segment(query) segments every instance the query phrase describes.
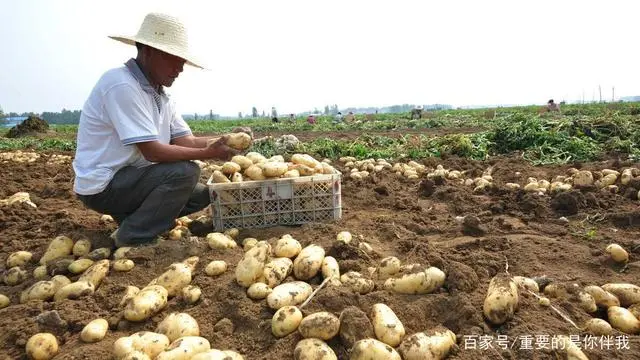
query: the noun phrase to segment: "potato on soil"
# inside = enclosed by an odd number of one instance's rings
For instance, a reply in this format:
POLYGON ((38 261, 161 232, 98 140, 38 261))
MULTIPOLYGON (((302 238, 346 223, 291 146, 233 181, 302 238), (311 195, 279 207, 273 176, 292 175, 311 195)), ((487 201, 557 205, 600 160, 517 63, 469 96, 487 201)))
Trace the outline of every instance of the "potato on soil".
POLYGON ((199 326, 196 320, 190 315, 186 313, 171 313, 162 320, 158 325, 156 329, 156 333, 166 335, 170 342, 173 342, 179 338, 185 336, 200 336, 199 326))
POLYGON ((247 290, 247 294, 249 298, 256 300, 264 299, 265 298, 272 292, 272 288, 270 288, 267 284, 259 282, 256 282, 249 286, 247 290))
POLYGON ((335 285, 341 285, 340 278, 340 272, 339 265, 337 261, 334 257, 330 256, 326 256, 323 260, 321 270, 323 278, 326 279, 332 277, 331 283, 335 285))
POLYGON ((616 296, 598 286, 592 285, 584 287, 584 291, 590 294, 594 298, 596 305, 603 308, 607 308, 611 306, 620 306, 620 302, 616 296))
POLYGON ((114 260, 124 259, 128 258, 127 257, 128 252, 133 248, 131 247, 120 247, 114 252, 113 256, 114 260))
POLYGON ((157 285, 149 285, 143 289, 130 300, 127 303, 125 307, 124 314, 125 319, 131 321, 142 321, 147 319, 165 307, 167 303, 168 295, 168 291, 163 286, 157 285))
POLYGON ((486 318, 492 323, 496 325, 502 324, 512 318, 518 306, 519 297, 518 292, 518 288, 515 282, 505 274, 497 274, 490 282, 486 298, 484 299, 483 312, 486 318))
POLYGON ((272 332, 274 336, 280 338, 292 333, 297 330, 303 318, 302 312, 295 306, 283 306, 276 311, 272 318, 272 332))
POLYGON ((631 306, 628 309, 636 318, 640 320, 640 304, 635 304, 631 306))
POLYGON ((170 341, 165 335, 153 332, 147 331, 141 331, 133 334, 129 336, 133 349, 145 352, 150 358, 155 359, 157 355, 170 346, 170 341))
POLYGON ((398 348, 398 351, 402 357, 403 360, 420 360, 427 359, 440 360, 446 358, 456 343, 456 335, 451 331, 447 329, 443 331, 435 331, 433 335, 429 335, 423 331, 409 336, 402 342, 398 348))
POLYGON ((246 238, 242 240, 243 251, 245 251, 245 252, 254 247, 255 247, 256 244, 257 246, 258 240, 254 238, 246 238))
POLYGON ((557 342, 557 349, 563 349, 567 356, 567 360, 589 360, 589 359, 576 344, 572 341, 570 337, 561 335, 556 338, 560 339, 557 342))
POLYGON ((73 274, 78 274, 82 273, 86 270, 92 265, 93 265, 94 261, 90 259, 85 258, 83 259, 79 259, 72 262, 68 267, 69 272, 73 274))
POLYGON ((17 285, 25 281, 28 276, 27 272, 19 267, 14 267, 4 272, 4 284, 11 286, 17 285))
POLYGON ((111 253, 111 249, 107 248, 99 248, 91 251, 86 257, 90 259, 96 261, 100 260, 107 259, 110 257, 111 253))
POLYGON ((235 273, 238 284, 244 287, 248 287, 259 280, 260 278, 264 276, 264 268, 268 260, 271 249, 268 243, 264 242, 259 242, 255 247, 246 252, 243 257, 237 265, 235 273))
POLYGON ((56 338, 53 334, 47 333, 37 333, 29 338, 26 344, 26 353, 29 358, 35 360, 47 360, 53 358, 58 352, 58 343, 56 338))
POLYGON ((349 244, 352 240, 352 235, 350 232, 346 231, 341 231, 343 232, 338 233, 336 237, 336 241, 339 242, 346 244, 349 244))
POLYGON ((350 271, 340 276, 340 281, 343 286, 350 288, 351 290, 360 294, 366 294, 374 290, 375 284, 372 280, 366 278, 358 272, 350 271))
POLYGON ((586 322, 584 330, 589 333, 598 336, 611 335, 613 332, 612 326, 606 321, 602 319, 596 318, 592 318, 586 322))
POLYGON ((188 304, 194 304, 199 300, 202 293, 201 289, 198 287, 194 285, 188 285, 182 289, 181 292, 181 300, 188 304))
POLYGON ((539 293, 539 287, 537 282, 531 278, 519 276, 515 276, 511 279, 519 286, 517 287, 523 288, 527 290, 529 290, 535 293, 539 293))
POLYGON ((10 305, 10 300, 6 295, 2 294, 0 294, 0 309, 4 308, 10 305))
POLYGON ((605 251, 610 255, 612 260, 616 262, 623 263, 624 263, 628 262, 629 258, 629 256, 626 250, 619 245, 617 244, 611 244, 607 246, 605 251))
POLYGON ((323 341, 319 339, 312 338, 308 338, 302 340, 297 343, 294 352, 293 356, 294 360, 337 360, 337 357, 333 350, 323 341))
POLYGON ((610 283, 601 286, 604 290, 609 292, 616 296, 619 300, 622 307, 627 307, 640 302, 640 289, 637 285, 625 283, 610 283))
POLYGON ((130 300, 141 291, 140 290, 139 288, 134 286, 128 286, 125 288, 125 292, 123 296, 119 305, 121 306, 125 306, 128 302, 130 300))
POLYGON ((295 259, 293 265, 293 272, 295 277, 300 280, 308 280, 312 278, 320 271, 325 254, 325 252, 323 248, 317 245, 311 244, 301 250, 301 251, 295 259))
POLYGON ((423 271, 418 271, 416 266, 407 273, 398 278, 390 278, 385 281, 385 288, 401 294, 425 294, 430 293, 440 288, 444 283, 446 276, 441 270, 435 267, 430 267, 423 271))
POLYGON ((74 245, 72 240, 65 236, 58 236, 51 241, 48 246, 47 249, 39 261, 40 265, 45 265, 49 261, 57 258, 66 256, 71 254, 74 245))
POLYGON ((80 339, 84 342, 88 343, 92 343, 100 341, 104 338, 107 332, 108 328, 108 322, 104 319, 100 318, 91 321, 82 330, 80 335, 80 339))
POLYGON ((196 354, 196 355, 190 358, 190 360, 232 360, 232 358, 224 352, 220 350, 214 349, 210 349, 210 350, 196 354))
POLYGON ((213 249, 228 249, 238 247, 235 241, 229 237, 221 233, 209 233, 206 237, 209 246, 213 249))
POLYGON ((375 339, 363 339, 355 343, 351 351, 349 359, 352 360, 402 360, 397 351, 392 347, 382 342, 375 339))
POLYGON ((290 236, 291 235, 286 234, 279 239, 274 247, 274 252, 275 256, 279 257, 283 257, 292 258, 296 256, 301 252, 302 248, 301 244, 295 239, 290 236))
POLYGON ((154 360, 187 360, 191 359, 195 355, 210 350, 210 343, 206 338, 198 336, 184 336, 172 342, 170 346, 158 355, 154 360))
POLYGON ((36 267, 33 272, 33 277, 37 280, 43 280, 47 278, 48 276, 46 265, 42 265, 37 267, 36 267))
POLYGON ((72 254, 77 257, 87 256, 90 253, 91 249, 91 242, 87 239, 83 239, 76 241, 72 249, 72 254))
POLYGON ((101 260, 96 262, 90 267, 79 277, 78 281, 85 281, 89 282, 93 284, 96 289, 108 273, 110 264, 108 260, 101 260))
POLYGON ((284 257, 279 257, 273 259, 265 265, 263 272, 267 285, 272 288, 280 284, 292 271, 293 263, 290 258, 284 257))
POLYGON ((377 269, 377 275, 380 280, 385 280, 389 278, 394 276, 399 273, 401 265, 401 261, 395 256, 389 256, 391 257, 386 257, 381 260, 378 268, 377 269))
POLYGON ((22 267, 26 264, 31 261, 32 257, 32 253, 25 251, 16 251, 18 252, 11 253, 8 258, 7 257, 6 264, 7 268, 18 267, 22 267))
POLYGON ((124 356, 121 360, 152 360, 145 352, 138 350, 133 350, 135 351, 130 352, 124 356))
POLYGON ((25 303, 31 300, 38 300, 45 301, 51 299, 55 294, 57 290, 55 283, 51 281, 38 281, 22 292, 20 298, 20 303, 25 303))
POLYGON ((178 295, 183 288, 191 283, 193 270, 196 265, 191 265, 183 261, 171 264, 167 271, 151 281, 147 286, 155 285, 159 285, 165 288, 168 293, 168 297, 172 297, 178 295))
POLYGON ((328 312, 323 311, 311 314, 303 318, 299 325, 298 329, 301 335, 305 338, 315 338, 328 341, 339 333, 340 325, 340 321, 338 317, 328 312))
POLYGON ((373 305, 371 314, 371 318, 375 334, 377 339, 393 347, 398 346, 402 341, 405 335, 405 330, 403 324, 395 314, 392 309, 385 304, 379 303, 373 305))
POLYGON ((71 280, 66 277, 67 276, 61 275, 56 275, 52 277, 50 281, 54 283, 56 291, 63 287, 63 286, 67 285, 71 283, 71 280))
POLYGON ((235 228, 232 228, 225 230, 223 234, 232 239, 235 241, 239 235, 239 229, 235 228))
POLYGON ((205 273, 210 276, 216 276, 221 274, 225 272, 227 268, 227 265, 225 261, 219 260, 214 260, 209 263, 205 268, 205 273))
POLYGON ((132 260, 128 259, 120 259, 113 262, 113 269, 116 271, 122 272, 126 272, 131 270, 135 267, 135 263, 132 260))
POLYGON ((77 281, 63 286, 57 290, 54 296, 54 301, 58 302, 66 299, 70 299, 74 300, 86 296, 93 294, 95 291, 95 286, 91 283, 87 281, 77 281))
POLYGON ((612 327, 627 334, 634 335, 640 333, 640 321, 627 309, 622 307, 612 306, 607 309, 607 313, 609 321, 612 327))
POLYGON ((269 307, 276 310, 284 306, 293 306, 298 305, 305 301, 312 293, 313 289, 308 283, 300 281, 293 281, 276 286, 273 290, 267 297, 267 303, 269 307))

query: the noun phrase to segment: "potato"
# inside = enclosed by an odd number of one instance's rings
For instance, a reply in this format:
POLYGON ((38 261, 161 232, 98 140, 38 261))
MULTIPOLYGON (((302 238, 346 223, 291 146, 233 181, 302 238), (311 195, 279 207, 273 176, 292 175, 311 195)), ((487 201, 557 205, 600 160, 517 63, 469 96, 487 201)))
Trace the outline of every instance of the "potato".
POLYGON ((504 274, 499 274, 491 279, 486 297, 484 301, 483 312, 486 318, 492 323, 496 325, 502 324, 512 318, 518 306, 519 297, 518 292, 518 288, 516 284, 511 278, 504 274))
POLYGON ((286 163, 282 162, 269 162, 265 164, 264 163, 263 171, 263 175, 267 177, 279 177, 283 175, 288 171, 288 167, 286 163))
POLYGON ((340 272, 339 265, 337 261, 334 257, 330 256, 326 256, 323 260, 321 270, 324 279, 332 277, 334 279, 330 281, 335 285, 340 285, 340 272))
POLYGON ((16 251, 18 252, 11 253, 8 258, 7 257, 6 264, 7 268, 18 267, 22 267, 26 264, 31 261, 32 257, 32 253, 25 251, 16 251))
POLYGON ((603 290, 610 292, 618 298, 622 307, 627 307, 640 302, 640 287, 632 284, 624 283, 610 283, 601 286, 603 290))
POLYGON ((592 313, 596 311, 597 311, 598 308, 594 298, 588 293, 584 291, 577 291, 579 292, 573 296, 576 296, 581 308, 588 313, 592 313))
POLYGON ((127 257, 128 252, 133 248, 131 247, 123 247, 119 248, 115 251, 113 256, 114 260, 126 259, 127 257))
POLYGON ((74 245, 72 240, 65 236, 58 236, 52 240, 49 244, 47 249, 39 261, 40 265, 46 265, 47 262, 54 259, 65 256, 70 255, 74 245))
POLYGON ((262 277, 265 265, 268 260, 268 257, 271 251, 269 244, 265 242, 259 242, 255 247, 246 252, 241 260, 238 264, 235 272, 236 276, 236 280, 241 286, 248 287, 262 277))
POLYGON ((168 235, 168 239, 170 240, 177 241, 182 239, 186 239, 190 234, 190 233, 187 227, 183 226, 178 226, 169 231, 168 235))
POLYGON ((326 341, 331 339, 339 333, 340 325, 340 321, 338 317, 331 313, 324 311, 311 314, 303 318, 299 325, 298 329, 301 335, 305 338, 317 338, 326 341))
MULTIPOLYGON (((128 336, 126 337, 121 337, 116 340, 113 345, 113 354, 116 359, 126 359, 127 355, 137 351, 134 347, 133 338, 128 336)), ((143 352, 143 354, 147 354, 143 352)))
POLYGON ((247 290, 247 294, 250 298, 255 300, 267 298, 265 297, 272 292, 272 288, 270 288, 267 284, 259 282, 258 282, 251 284, 247 290))
POLYGON ((10 286, 17 285, 25 281, 28 275, 27 272, 19 267, 13 267, 8 270, 4 272, 4 280, 5 284, 10 286))
POLYGON ((231 161, 237 164, 241 167, 242 170, 246 169, 252 165, 253 165, 253 163, 250 159, 245 156, 241 155, 237 155, 232 157, 231 161))
POLYGON ((441 360, 446 358, 456 343, 456 335, 451 331, 447 329, 443 331, 437 331, 431 336, 424 332, 420 332, 407 337, 398 347, 398 351, 404 360, 421 360, 426 359, 441 360))
POLYGON ((234 240, 239 236, 239 229, 235 228, 231 228, 224 231, 224 235, 234 240))
POLYGON ((225 135, 226 139, 226 145, 236 150, 242 151, 247 149, 251 146, 252 142, 251 136, 243 132, 237 133, 232 133, 225 135))
MULTIPOLYGON (((336 172, 335 168, 334 167, 330 165, 325 163, 321 163, 322 169, 322 173, 325 174, 335 174, 336 172)), ((380 170, 382 170, 382 167, 380 167, 380 170)))
POLYGON ((172 342, 170 346, 158 355, 154 360, 190 360, 194 355, 210 350, 210 343, 206 338, 198 336, 184 336, 172 342))
POLYGON ((633 335, 640 333, 640 322, 630 311, 625 308, 616 306, 612 306, 607 309, 607 313, 609 321, 612 327, 618 330, 628 334, 633 335))
POLYGON ((212 175, 211 177, 214 183, 228 183, 232 182, 221 172, 222 171, 216 170, 212 173, 212 175))
POLYGON ((539 305, 547 307, 550 306, 550 301, 549 299, 545 297, 540 297, 538 303, 539 301, 539 305))
POLYGON ((584 288, 584 291, 590 294, 594 298, 596 305, 603 308, 607 308, 611 306, 620 306, 620 302, 616 296, 606 291, 600 287, 592 285, 593 286, 588 286, 584 288))
POLYGON ((90 321, 82 330, 80 335, 80 339, 84 342, 88 343, 92 343, 100 341, 105 337, 108 327, 108 322, 104 319, 101 318, 90 321))
POLYGON ((26 353, 29 358, 35 360, 47 360, 53 358, 58 352, 58 343, 56 338, 53 334, 49 333, 37 333, 29 338, 26 344, 26 353))
POLYGON ((573 340, 567 336, 560 335, 555 338, 559 340, 553 340, 557 345, 556 349, 562 349, 566 354, 566 360, 590 360, 582 351, 579 346, 575 344, 573 340))
POLYGON ((426 294, 434 291, 441 287, 444 283, 446 275, 439 269, 435 267, 430 267, 423 271, 414 272, 402 275, 400 278, 390 278, 385 281, 385 288, 401 294, 426 294))
POLYGON ((211 261, 205 268, 205 273, 210 276, 216 276, 221 274, 225 272, 227 268, 227 265, 225 261, 219 260, 214 260, 216 261, 211 261))
POLYGON ((264 277, 268 286, 272 288, 280 284, 292 271, 293 263, 289 258, 285 257, 279 257, 273 259, 265 265, 263 272, 264 277))
POLYGON ((270 308, 277 310, 284 306, 298 305, 305 301, 311 294, 313 290, 310 284, 300 281, 294 281, 287 283, 281 284, 275 287, 271 293, 267 297, 267 303, 270 308))
POLYGON ((91 283, 87 281, 77 281, 59 288, 56 292, 53 299, 57 302, 66 299, 70 299, 74 300, 84 296, 90 295, 95 292, 95 286, 91 283))
POLYGON ((272 318, 271 326, 273 335, 279 338, 286 336, 290 334, 296 330, 299 326, 304 316, 297 306, 283 306, 276 311, 272 318))
POLYGON ((317 245, 311 244, 301 250, 300 254, 295 259, 293 265, 293 272, 295 277, 300 280, 309 280, 315 276, 321 268, 323 260, 325 256, 325 252, 323 248, 317 245))
POLYGON ((78 274, 82 273, 90 267, 94 262, 93 260, 84 258, 86 259, 80 259, 76 260, 69 265, 68 268, 69 272, 73 274, 78 274))
POLYGON ((133 286, 127 286, 125 290, 125 293, 119 305, 121 306, 121 307, 126 305, 131 299, 140 292, 140 288, 133 286))
POLYGON ((257 181, 266 179, 266 177, 263 173, 263 172, 262 168, 256 165, 252 165, 244 171, 244 175, 252 180, 256 180, 257 181))
POLYGON ((52 277, 50 281, 54 283, 56 291, 65 286, 71 283, 71 280, 66 277, 67 276, 61 275, 56 275, 52 277))
POLYGON ((76 242, 73 246, 72 250, 72 254, 77 257, 80 257, 85 256, 89 254, 91 250, 91 242, 87 239, 83 239, 76 241, 76 242))
POLYGON ((173 342, 183 336, 200 336, 199 326, 196 320, 190 315, 186 313, 171 313, 163 319, 158 325, 156 329, 156 333, 166 335, 170 342, 173 342))
POLYGON ((148 285, 160 285, 166 289, 169 297, 177 296, 183 288, 191 283, 192 277, 192 271, 189 265, 183 263, 174 263, 169 266, 168 270, 161 275, 151 281, 148 285))
POLYGON ((274 247, 274 252, 275 256, 279 257, 283 257, 292 258, 296 256, 301 252, 302 248, 301 244, 295 239, 290 236, 291 235, 286 234, 281 237, 276 243, 274 247))
POLYGON ((295 360, 337 360, 337 357, 333 350, 323 341, 319 339, 313 338, 309 338, 301 340, 297 343, 294 349, 293 358, 295 360))
POLYGON ((226 356, 227 357, 223 360, 244 360, 244 357, 240 354, 234 351, 230 350, 224 350, 223 352, 226 356))
POLYGON ((348 244, 352 241, 352 235, 350 232, 346 231, 341 231, 343 232, 338 233, 336 237, 336 241, 341 243, 348 244))
POLYGON ((110 257, 111 253, 111 249, 107 248, 99 248, 91 251, 86 257, 95 261, 106 259, 110 257))
POLYGON ((516 284, 518 287, 526 289, 531 291, 535 293, 539 293, 539 287, 537 282, 531 278, 519 276, 513 276, 512 279, 516 284))
POLYGON ((128 259, 120 259, 113 262, 113 269, 116 271, 122 272, 126 272, 131 270, 135 267, 135 263, 132 260, 128 259))
POLYGON ((190 304, 194 304, 200 299, 201 295, 202 292, 200 288, 194 285, 188 285, 181 290, 181 298, 185 303, 190 304))
POLYGON ((586 322, 584 330, 591 334, 600 336, 609 335, 613 334, 613 330, 610 324, 606 321, 602 319, 596 318, 592 318, 586 322))
POLYGON ((380 280, 385 280, 389 278, 394 276, 400 272, 401 262, 397 257, 391 256, 390 257, 386 257, 381 260, 380 265, 376 270, 377 275, 380 280))
POLYGON ((47 278, 48 274, 47 272, 46 265, 42 265, 37 267, 36 267, 33 272, 33 277, 37 280, 42 280, 46 278, 47 278))
POLYGON ((120 359, 125 360, 152 360, 147 354, 142 351, 138 350, 134 350, 134 351, 128 353, 122 358, 120 359))
POLYGON ((214 349, 212 349, 207 351, 199 353, 194 356, 189 359, 191 360, 230 360, 230 357, 224 352, 220 350, 214 349))
POLYGON ((150 358, 154 359, 162 352, 169 347, 170 343, 168 337, 163 334, 147 331, 141 331, 130 335, 132 342, 132 346, 134 350, 142 351, 146 353, 150 358))
POLYGON ((364 277, 358 272, 350 271, 340 276, 340 281, 343 285, 360 294, 366 294, 374 290, 375 284, 373 281, 364 277))
POLYGON ((38 281, 22 292, 20 298, 20 303, 25 303, 31 300, 36 300, 45 301, 51 299, 55 294, 57 290, 55 283, 51 281, 38 281))
POLYGON ((168 297, 168 291, 163 286, 157 285, 150 285, 144 288, 129 301, 127 303, 125 307, 124 314, 125 319, 131 321, 142 321, 152 316, 166 306, 168 297))
POLYGON ((363 339, 356 342, 351 350, 349 360, 402 360, 400 356, 396 350, 390 346, 382 342, 375 339, 363 339))
POLYGON ((245 252, 254 247, 258 242, 258 240, 254 238, 246 238, 242 240, 243 251, 245 251, 245 252))
POLYGON ((300 173, 297 169, 293 169, 285 172, 283 175, 284 178, 296 178, 300 177, 300 173))
POLYGON ((257 152, 250 152, 245 155, 245 156, 251 160, 254 164, 267 161, 267 160, 264 156, 257 152))
POLYGON ((232 162, 225 162, 222 167, 222 173, 226 175, 231 175, 238 172, 242 170, 240 165, 236 163, 232 162))
POLYGON ((79 277, 78 281, 87 281, 93 284, 96 289, 106 276, 109 270, 109 260, 100 260, 95 263, 89 268, 79 277))
POLYGON ((228 249, 238 247, 235 241, 229 237, 221 233, 215 232, 217 233, 211 233, 207 234, 206 239, 210 248, 215 249, 228 249))
POLYGON ((610 255, 613 261, 620 263, 624 263, 628 262, 629 256, 626 250, 619 245, 617 244, 611 244, 606 247, 605 251, 610 255))
POLYGON ((10 305, 10 300, 6 295, 2 294, 0 294, 0 309, 4 308, 10 305))
POLYGON ((386 305, 381 303, 373 304, 371 315, 371 319, 377 339, 393 347, 398 346, 401 342, 405 335, 405 330, 403 325, 391 308, 386 305))
POLYGON ((544 294, 550 297, 555 298, 564 298, 568 297, 568 292, 565 284, 559 283, 552 283, 548 285, 547 285, 544 290, 544 294))
POLYGON ((640 320, 640 302, 639 304, 635 304, 629 307, 628 309, 636 318, 640 320))

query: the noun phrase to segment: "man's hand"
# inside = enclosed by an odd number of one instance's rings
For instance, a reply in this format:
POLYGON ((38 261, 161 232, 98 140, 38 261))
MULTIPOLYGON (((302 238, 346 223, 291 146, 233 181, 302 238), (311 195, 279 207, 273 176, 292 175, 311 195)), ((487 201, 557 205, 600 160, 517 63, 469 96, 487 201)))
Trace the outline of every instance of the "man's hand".
POLYGON ((233 156, 240 154, 240 151, 234 149, 226 145, 228 135, 224 135, 214 141, 210 142, 205 150, 207 158, 219 160, 226 161, 230 160, 233 156))
POLYGON ((232 132, 237 133, 243 132, 249 135, 253 139, 254 137, 252 129, 249 127, 237 127, 233 129, 232 132))

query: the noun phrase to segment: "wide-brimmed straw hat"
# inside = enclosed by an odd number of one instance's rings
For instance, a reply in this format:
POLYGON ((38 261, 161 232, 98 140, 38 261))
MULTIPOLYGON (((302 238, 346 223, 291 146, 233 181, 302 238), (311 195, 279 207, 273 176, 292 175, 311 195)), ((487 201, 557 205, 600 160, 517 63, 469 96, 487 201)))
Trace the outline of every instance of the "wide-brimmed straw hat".
POLYGON ((189 51, 187 30, 183 23, 177 18, 166 14, 158 13, 150 13, 145 16, 143 23, 135 36, 109 36, 109 38, 134 46, 136 42, 152 47, 183 59, 190 65, 201 69, 205 68, 194 57, 189 51))

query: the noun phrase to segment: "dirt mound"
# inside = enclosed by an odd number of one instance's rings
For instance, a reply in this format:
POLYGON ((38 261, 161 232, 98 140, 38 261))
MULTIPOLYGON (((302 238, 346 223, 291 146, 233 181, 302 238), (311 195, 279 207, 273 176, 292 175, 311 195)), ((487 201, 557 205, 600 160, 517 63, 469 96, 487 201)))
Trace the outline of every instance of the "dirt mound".
POLYGON ((16 138, 25 136, 29 136, 48 132, 49 124, 44 120, 36 116, 30 116, 19 124, 10 129, 6 136, 6 137, 11 138, 16 138))

